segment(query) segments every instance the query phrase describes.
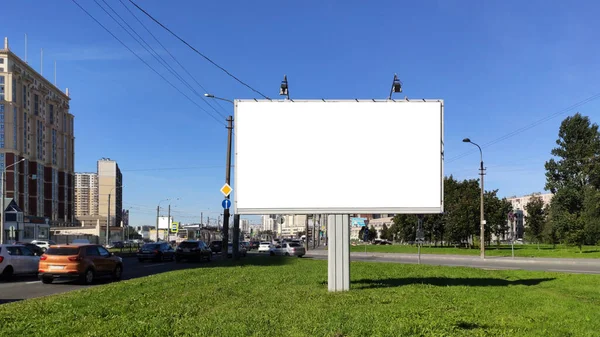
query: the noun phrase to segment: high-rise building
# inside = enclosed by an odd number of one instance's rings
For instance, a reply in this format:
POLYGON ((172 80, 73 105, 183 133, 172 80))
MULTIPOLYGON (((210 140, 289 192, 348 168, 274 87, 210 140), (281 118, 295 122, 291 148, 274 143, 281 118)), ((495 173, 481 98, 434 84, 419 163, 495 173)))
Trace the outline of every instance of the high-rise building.
POLYGON ((70 103, 68 89, 64 93, 10 50, 7 37, 4 39, 4 48, 0 50, 0 168, 6 168, 6 197, 13 198, 24 212, 25 222, 46 221, 52 226, 72 226, 74 218, 74 116, 69 113, 70 103))
POLYGON ((103 217, 107 217, 110 209, 110 222, 111 226, 121 226, 122 214, 122 174, 116 161, 106 158, 102 158, 97 162, 98 186, 98 193, 99 215, 103 217))
POLYGON ((95 173, 75 173, 75 217, 90 216, 96 216, 99 214, 98 195, 98 175, 95 173))

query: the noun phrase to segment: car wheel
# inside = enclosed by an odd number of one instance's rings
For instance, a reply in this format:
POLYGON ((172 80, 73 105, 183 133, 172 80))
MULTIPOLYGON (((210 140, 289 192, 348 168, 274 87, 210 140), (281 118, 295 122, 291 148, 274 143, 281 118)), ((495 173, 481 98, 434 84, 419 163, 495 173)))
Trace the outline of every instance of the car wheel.
POLYGON ((298 258, 302 258, 304 256, 302 255, 298 255, 298 258))
POLYGON ((271 251, 270 254, 270 256, 275 256, 275 253, 271 251))
POLYGON ((1 273, 0 278, 6 281, 8 281, 12 278, 14 270, 13 270, 12 266, 6 266, 2 274, 1 273))
POLYGON ((89 285, 93 283, 94 279, 94 270, 90 268, 88 268, 84 273, 82 276, 82 282, 87 285, 89 285))
POLYGON ((122 276, 123 268, 121 265, 117 265, 114 270, 112 276, 114 281, 118 281, 121 280, 122 276))
POLYGON ((212 253, 207 256, 207 260, 209 263, 212 259, 212 253))
POLYGON ((289 256, 291 255, 287 252, 286 251, 285 256, 289 256))
POLYGON ((42 283, 47 284, 51 284, 53 282, 53 278, 51 277, 45 276, 47 277, 42 277, 42 283))

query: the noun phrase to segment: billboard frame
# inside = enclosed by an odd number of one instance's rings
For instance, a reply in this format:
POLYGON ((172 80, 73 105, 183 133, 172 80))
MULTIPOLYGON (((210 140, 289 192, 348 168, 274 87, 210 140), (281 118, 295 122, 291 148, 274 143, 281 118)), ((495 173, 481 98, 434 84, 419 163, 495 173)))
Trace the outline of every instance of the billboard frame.
POLYGON ((425 102, 436 102, 440 103, 440 201, 439 207, 373 207, 361 208, 351 207, 297 208, 239 208, 237 205, 237 198, 236 187, 238 175, 237 164, 238 150, 238 138, 236 134, 234 137, 234 173, 233 202, 232 206, 234 214, 247 215, 290 214, 384 214, 439 214, 444 212, 444 99, 410 99, 406 98, 405 100, 383 99, 384 100, 370 99, 307 99, 301 100, 283 99, 279 100, 259 99, 234 99, 234 133, 236 129, 236 125, 238 114, 238 103, 243 102, 267 102, 272 103, 293 102, 362 102, 393 102, 397 103, 406 102, 414 103, 425 102))

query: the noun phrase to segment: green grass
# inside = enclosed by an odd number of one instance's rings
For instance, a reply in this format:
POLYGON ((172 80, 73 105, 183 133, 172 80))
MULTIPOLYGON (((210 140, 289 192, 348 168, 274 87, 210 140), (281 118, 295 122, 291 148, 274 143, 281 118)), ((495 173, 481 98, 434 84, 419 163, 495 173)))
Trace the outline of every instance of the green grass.
MULTIPOLYGON (((581 254, 578 247, 567 247, 563 245, 558 245, 554 249, 552 245, 539 245, 529 245, 514 245, 515 257, 536 257, 559 258, 600 258, 600 246, 584 246, 581 254)), ((421 248, 421 254, 444 254, 467 255, 480 255, 479 247, 472 249, 448 247, 437 247, 425 245, 421 248)), ((367 252, 394 253, 402 253, 417 254, 418 250, 417 246, 394 244, 396 245, 367 245, 367 252)), ((491 256, 503 256, 510 257, 512 253, 510 245, 499 245, 494 244, 486 248, 486 255, 491 256)), ((351 252, 365 252, 365 245, 351 246, 351 252)))
POLYGON ((343 293, 327 293, 327 265, 325 261, 292 258, 248 257, 240 266, 212 263, 199 268, 177 271, 95 287, 66 294, 0 305, 0 336, 312 336, 597 336, 600 329, 600 297, 599 276, 519 271, 489 271, 477 269, 379 263, 352 262, 352 291, 343 293))

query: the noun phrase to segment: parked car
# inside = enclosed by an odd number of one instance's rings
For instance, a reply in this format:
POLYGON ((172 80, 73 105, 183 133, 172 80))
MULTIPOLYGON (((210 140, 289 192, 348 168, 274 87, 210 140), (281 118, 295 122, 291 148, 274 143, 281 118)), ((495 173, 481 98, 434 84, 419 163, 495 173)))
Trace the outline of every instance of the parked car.
POLYGON ((32 243, 22 242, 16 242, 15 244, 24 246, 33 252, 35 256, 40 256, 43 254, 44 250, 40 247, 32 243))
POLYGON ((261 252, 269 252, 271 249, 273 245, 269 242, 260 242, 258 250, 259 254, 261 252))
POLYGON ((169 260, 172 261, 175 259, 175 252, 173 248, 169 244, 165 242, 159 243, 149 243, 144 245, 138 250, 137 255, 138 261, 142 262, 146 260, 161 261, 169 260))
POLYGON ((44 251, 50 247, 51 245, 55 245, 56 244, 54 241, 50 240, 32 240, 31 243, 36 245, 42 249, 44 251))
POLYGON ((51 245, 41 257, 39 262, 38 275, 44 284, 52 283, 55 279, 64 280, 79 280, 85 284, 91 284, 98 277, 108 276, 115 280, 120 280, 122 276, 123 268, 122 258, 111 253, 101 245, 93 244, 84 244, 80 245, 51 245))
POLYGON ((260 243, 259 241, 250 241, 250 250, 254 249, 258 250, 260 243))
POLYGON ((212 241, 211 243, 210 241, 209 248, 211 249, 212 253, 221 253, 222 241, 212 241))
POLYGON ((275 246, 270 249, 270 255, 273 256, 277 255, 292 256, 296 256, 301 257, 306 254, 305 248, 301 244, 297 243, 290 243, 286 242, 275 246))
POLYGON ((36 274, 40 257, 35 255, 32 251, 23 245, 13 244, 2 244, 0 247, 0 278, 6 280, 10 279, 13 275, 30 274, 36 274))
POLYGON ((245 247, 246 251, 247 251, 251 250, 251 247, 250 242, 246 241, 244 241, 240 243, 245 247))
POLYGON ((197 240, 187 240, 180 243, 177 248, 175 254, 175 261, 178 262, 184 259, 192 260, 190 259, 198 260, 207 259, 205 260, 210 261, 212 257, 212 250, 203 241, 197 240))
MULTIPOLYGON (((239 249, 239 256, 247 257, 247 250, 243 244, 241 243, 240 242, 239 249)), ((233 243, 229 242, 231 243, 228 243, 228 252, 227 250, 228 257, 232 257, 233 255, 233 243)))

